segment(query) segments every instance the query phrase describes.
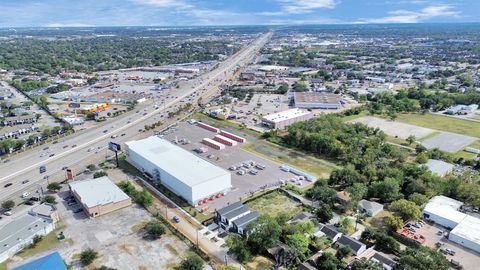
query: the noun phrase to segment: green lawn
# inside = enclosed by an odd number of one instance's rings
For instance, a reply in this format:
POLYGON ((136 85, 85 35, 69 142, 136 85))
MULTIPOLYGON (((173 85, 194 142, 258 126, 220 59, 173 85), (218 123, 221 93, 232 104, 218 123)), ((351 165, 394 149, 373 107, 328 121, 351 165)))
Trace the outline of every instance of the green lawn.
POLYGON ((261 214, 266 214, 270 215, 274 217, 283 212, 287 214, 292 217, 299 213, 303 211, 302 207, 296 202, 292 199, 288 197, 283 193, 279 191, 276 191, 260 196, 255 199, 246 203, 252 209, 259 212, 261 214))
MULTIPOLYGON (((453 155, 454 158, 460 158, 469 159, 473 159, 476 155, 476 154, 464 151, 464 149, 461 150, 453 155)), ((467 147, 472 147, 478 149, 480 149, 480 141, 477 141, 467 147)))
POLYGON ((451 117, 433 114, 399 114, 396 121, 438 130, 451 132, 471 136, 476 137, 480 137, 480 123, 451 117))
POLYGON ((261 141, 263 142, 251 143, 246 143, 240 147, 246 151, 247 151, 280 164, 288 164, 312 174, 320 178, 328 178, 331 172, 338 167, 338 166, 328 161, 314 157, 310 155, 296 151, 271 143, 261 141))
POLYGON ((356 115, 345 116, 342 118, 344 122, 347 122, 364 116, 369 115, 368 111, 363 111, 358 114, 356 115))
POLYGON ((57 232, 59 231, 59 227, 57 229, 44 236, 43 238, 35 247, 31 248, 26 248, 16 255, 25 259, 31 257, 36 254, 52 249, 60 243, 60 242, 57 238, 57 232))

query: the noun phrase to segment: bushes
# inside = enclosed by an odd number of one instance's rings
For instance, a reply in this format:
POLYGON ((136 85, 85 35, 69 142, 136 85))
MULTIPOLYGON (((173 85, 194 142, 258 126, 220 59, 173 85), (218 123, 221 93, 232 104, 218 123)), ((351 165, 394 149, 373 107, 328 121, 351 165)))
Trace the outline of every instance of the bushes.
POLYGON ((11 209, 15 206, 15 202, 12 200, 8 200, 6 201, 5 201, 1 204, 2 208, 7 209, 11 209))
POLYGON ((55 204, 57 203, 55 197, 50 195, 47 195, 42 198, 42 202, 50 203, 51 204, 55 204))
POLYGON ((81 252, 80 256, 80 260, 82 264, 82 265, 86 266, 91 264, 97 257, 98 259, 98 252, 90 248, 87 249, 81 252))
POLYGON ((146 223, 143 228, 145 230, 146 234, 145 238, 147 238, 153 240, 159 239, 166 231, 165 227, 162 225, 160 221, 156 220, 153 220, 146 223))
POLYGON ((145 188, 141 191, 136 190, 132 183, 124 181, 123 181, 118 184, 118 185, 121 189, 131 197, 134 201, 135 202, 141 205, 146 208, 150 207, 152 205, 153 201, 153 197, 145 188))

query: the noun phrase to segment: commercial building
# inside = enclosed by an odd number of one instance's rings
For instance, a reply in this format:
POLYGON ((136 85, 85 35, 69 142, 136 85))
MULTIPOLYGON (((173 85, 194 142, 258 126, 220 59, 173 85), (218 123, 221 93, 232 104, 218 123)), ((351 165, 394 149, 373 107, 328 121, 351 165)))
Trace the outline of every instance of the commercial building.
POLYGON ((109 213, 122 208, 130 206, 132 203, 130 197, 126 194, 106 176, 103 177, 80 181, 71 182, 69 185, 70 190, 73 195, 82 206, 85 212, 91 217, 95 217, 109 213))
POLYGON ((465 218, 466 214, 457 210, 464 204, 462 202, 443 196, 435 196, 426 204, 423 210, 422 214, 423 218, 434 222, 444 227, 451 229, 455 227, 465 218))
POLYGON ((467 215, 449 234, 449 240, 456 243, 480 253, 480 219, 475 217, 469 216, 467 215))
POLYGON ((424 218, 430 220, 451 230, 448 236, 449 240, 477 252, 480 252, 480 219, 466 214, 459 211, 463 205, 463 203, 459 201, 443 196, 435 196, 426 205, 422 213, 424 218))
POLYGON ((2 228, 0 230, 0 262, 3 262, 13 256, 20 251, 33 243, 33 238, 37 235, 45 235, 56 229, 53 220, 27 214, 7 224, 2 228))
POLYGON ((224 194, 231 189, 231 174, 227 171, 210 163, 186 150, 156 136, 153 136, 142 140, 126 142, 126 149, 127 161, 143 172, 169 189, 192 205, 197 205, 199 201, 210 198, 220 194, 224 194))
POLYGON ((318 92, 295 92, 293 96, 293 104, 296 108, 313 109, 339 109, 342 107, 341 96, 337 94, 318 92))
POLYGON ((284 111, 267 115, 262 118, 261 121, 262 125, 266 126, 272 129, 283 129, 292 124, 299 121, 304 121, 308 120, 312 118, 312 114, 313 113, 296 108, 284 111))
POLYGON ((56 206, 52 204, 47 203, 43 203, 33 208, 29 211, 30 216, 31 215, 36 216, 43 218, 47 218, 52 220, 57 223, 60 219, 56 206))
POLYGON ((67 270, 65 263, 58 252, 54 252, 50 254, 32 261, 27 263, 13 268, 12 270, 67 270))

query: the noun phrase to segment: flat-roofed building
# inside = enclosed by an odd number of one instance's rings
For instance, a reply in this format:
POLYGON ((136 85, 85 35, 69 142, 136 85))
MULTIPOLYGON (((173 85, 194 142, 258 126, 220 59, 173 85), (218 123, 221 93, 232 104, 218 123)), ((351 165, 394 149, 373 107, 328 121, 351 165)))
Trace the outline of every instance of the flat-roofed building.
POLYGON ((423 218, 434 222, 444 227, 452 229, 460 223, 467 215, 457 210, 464 204, 462 202, 443 196, 436 196, 429 200, 429 201, 425 206, 422 213, 423 218))
POLYGON ((330 93, 316 92, 295 92, 293 98, 293 103, 296 108, 313 109, 339 109, 342 107, 341 96, 337 94, 330 93))
POLYGON ((467 215, 449 234, 449 240, 456 243, 480 253, 480 219, 472 216, 467 215))
POLYGON ((56 229, 53 220, 28 214, 12 221, 4 226, 0 230, 0 262, 3 262, 13 256, 20 251, 33 243, 33 238, 37 235, 45 235, 56 229))
POLYGON ((231 188, 231 174, 227 171, 195 155, 184 149, 156 136, 153 136, 142 140, 126 142, 126 149, 127 161, 143 172, 169 189, 192 205, 196 205, 201 201, 228 192, 231 188))
POLYGON ((82 206, 85 212, 91 217, 95 217, 109 213, 122 208, 130 206, 132 203, 131 198, 126 194, 106 176, 103 177, 80 181, 76 181, 69 183, 70 190, 73 195, 82 206))
POLYGON ((266 126, 272 129, 283 129, 290 125, 299 121, 304 121, 308 120, 312 118, 312 113, 307 111, 296 108, 280 112, 267 115, 262 118, 262 125, 266 126))

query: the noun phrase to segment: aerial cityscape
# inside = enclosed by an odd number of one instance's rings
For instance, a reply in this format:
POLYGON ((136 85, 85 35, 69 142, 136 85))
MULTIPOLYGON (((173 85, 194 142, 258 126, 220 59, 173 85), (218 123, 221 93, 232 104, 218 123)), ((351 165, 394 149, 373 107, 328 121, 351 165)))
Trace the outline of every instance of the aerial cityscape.
POLYGON ((76 269, 99 270, 257 270, 394 270, 417 270, 480 269, 480 39, 479 2, 472 0, 457 1, 249 0, 242 1, 138 0, 100 1, 2 0, 0 6, 0 270, 57 270, 76 269))

